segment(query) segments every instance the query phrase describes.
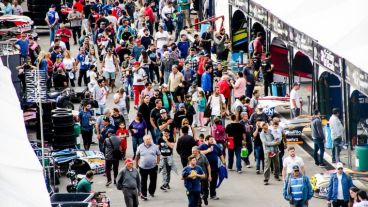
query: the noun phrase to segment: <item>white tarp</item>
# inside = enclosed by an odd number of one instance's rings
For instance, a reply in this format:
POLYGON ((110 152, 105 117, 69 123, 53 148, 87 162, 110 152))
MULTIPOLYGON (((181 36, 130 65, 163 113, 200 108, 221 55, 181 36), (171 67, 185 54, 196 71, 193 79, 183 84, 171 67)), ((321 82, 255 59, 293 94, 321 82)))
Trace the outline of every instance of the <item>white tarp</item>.
POLYGON ((5 67, 0 62, 0 92, 1 96, 0 101, 0 141, 1 139, 0 149, 0 206, 33 207, 51 207, 50 200, 43 176, 43 172, 42 167, 31 147, 28 140, 23 118, 23 113, 11 79, 11 73, 9 69, 5 67))
POLYGON ((368 73, 368 62, 364 56, 368 49, 368 41, 365 39, 368 32, 368 12, 365 11, 368 7, 368 1, 366 0, 306 0, 253 0, 267 9, 272 13, 291 26, 318 41, 318 43, 340 56, 344 58, 368 73))

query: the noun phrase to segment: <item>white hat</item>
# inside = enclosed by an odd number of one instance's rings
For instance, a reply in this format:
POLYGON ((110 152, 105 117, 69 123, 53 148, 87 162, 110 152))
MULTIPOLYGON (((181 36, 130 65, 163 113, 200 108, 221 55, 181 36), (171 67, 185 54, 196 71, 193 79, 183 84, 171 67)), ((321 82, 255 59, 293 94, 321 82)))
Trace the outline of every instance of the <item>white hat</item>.
POLYGON ((344 163, 338 162, 336 165, 336 169, 343 168, 344 167, 343 164, 344 163))

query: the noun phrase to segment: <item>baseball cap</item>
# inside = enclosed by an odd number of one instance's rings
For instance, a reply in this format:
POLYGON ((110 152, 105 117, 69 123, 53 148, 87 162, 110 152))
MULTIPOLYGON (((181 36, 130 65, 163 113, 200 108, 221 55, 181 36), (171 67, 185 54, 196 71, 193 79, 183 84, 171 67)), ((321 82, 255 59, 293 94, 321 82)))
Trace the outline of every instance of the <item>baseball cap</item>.
POLYGON ((336 169, 343 168, 344 167, 343 164, 344 163, 338 162, 336 165, 336 169))
POLYGON ((294 165, 292 168, 293 171, 299 170, 299 166, 298 165, 294 165))
POLYGON ((165 113, 166 113, 168 112, 164 109, 161 109, 160 112, 160 114, 165 113))
POLYGON ((184 108, 185 107, 184 103, 180 103, 179 106, 179 108, 184 108))
POLYGON ((140 62, 136 61, 132 64, 135 65, 140 65, 140 62))
POLYGON ((125 160, 124 164, 127 165, 133 163, 133 160, 129 158, 125 160))

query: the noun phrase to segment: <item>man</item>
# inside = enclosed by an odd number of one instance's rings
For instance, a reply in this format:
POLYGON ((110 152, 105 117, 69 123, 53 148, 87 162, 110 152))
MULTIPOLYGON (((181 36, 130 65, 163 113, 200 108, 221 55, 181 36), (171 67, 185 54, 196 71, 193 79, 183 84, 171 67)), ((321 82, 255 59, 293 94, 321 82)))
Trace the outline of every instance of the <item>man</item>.
POLYGON ((13 11, 13 15, 23 15, 23 10, 21 6, 21 5, 18 4, 18 0, 14 0, 13 3, 12 9, 13 11))
POLYGON ((143 30, 144 34, 141 38, 141 42, 145 49, 146 51, 151 43, 152 44, 154 39, 150 33, 148 29, 145 29, 143 30))
POLYGON ((263 110, 262 106, 258 105, 255 112, 251 115, 249 121, 251 125, 254 125, 257 119, 260 118, 262 121, 267 122, 269 121, 269 117, 263 112, 263 110))
POLYGON ((59 16, 57 12, 55 11, 56 9, 56 5, 52 4, 49 10, 46 14, 45 20, 50 30, 50 44, 54 41, 56 30, 57 32, 58 26, 59 16))
POLYGON ((254 53, 262 54, 263 50, 263 46, 262 41, 263 37, 261 32, 257 32, 257 36, 253 42, 253 45, 254 53))
POLYGON ((294 165, 292 168, 293 172, 289 174, 288 175, 284 183, 283 192, 284 199, 288 201, 290 203, 290 207, 307 207, 308 205, 308 201, 312 198, 314 193, 310 182, 308 177, 304 175, 300 172, 299 167, 298 165, 294 165))
POLYGON ((185 104, 184 103, 180 103, 178 106, 178 110, 175 112, 174 117, 174 124, 176 129, 179 130, 181 129, 182 125, 182 121, 185 117, 186 118, 188 119, 187 112, 185 108, 185 104))
POLYGON ((160 161, 160 151, 158 147, 152 143, 152 137, 146 134, 143 138, 143 143, 138 146, 136 154, 136 166, 139 167, 139 171, 141 176, 141 199, 147 200, 147 186, 148 176, 150 179, 150 183, 148 189, 148 191, 151 197, 154 197, 155 190, 156 190, 158 166, 160 161))
POLYGON ((162 172, 163 180, 163 184, 160 188, 160 189, 165 191, 170 188, 170 184, 169 186, 171 175, 171 171, 174 163, 173 158, 173 149, 175 145, 175 141, 174 137, 170 136, 170 130, 166 128, 166 129, 163 130, 163 134, 161 138, 159 138, 157 143, 161 154, 161 158, 159 170, 160 171, 162 172))
POLYGON ((320 112, 317 108, 314 112, 314 116, 313 116, 311 124, 312 136, 314 143, 314 156, 315 164, 320 166, 323 167, 325 166, 324 161, 324 150, 325 136, 323 131, 322 124, 320 116, 320 112), (318 150, 320 154, 318 158, 318 150))
POLYGON ((117 157, 115 150, 116 151, 120 151, 120 147, 121 139, 113 133, 114 134, 109 134, 109 137, 104 140, 105 163, 106 172, 106 176, 107 180, 106 187, 110 185, 112 182, 111 175, 111 171, 113 168, 114 178, 114 184, 116 184, 116 179, 118 175, 119 163, 121 157, 117 157))
POLYGON ((212 26, 209 26, 206 31, 206 32, 203 33, 201 37, 202 38, 201 42, 202 41, 203 48, 205 51, 205 53, 210 54, 211 52, 211 43, 213 39, 212 28, 212 26))
POLYGON ((336 164, 336 166, 337 172, 336 172, 331 175, 328 187, 327 200, 328 204, 331 205, 331 202, 333 207, 348 207, 349 199, 350 198, 349 189, 353 186, 352 179, 349 175, 344 172, 343 166, 344 165, 340 162, 336 164))
POLYGON ((177 106, 179 105, 177 104, 184 103, 185 99, 184 98, 186 93, 187 95, 187 82, 185 81, 181 81, 183 82, 179 83, 178 87, 176 87, 176 88, 173 95, 174 101, 176 105, 177 106))
MULTIPOLYGON (((209 187, 209 183, 212 179, 211 174, 211 168, 209 163, 208 160, 205 155, 202 154, 197 146, 193 146, 195 147, 192 147, 192 155, 194 155, 197 160, 197 166, 201 167, 203 171, 206 176, 206 178, 201 180, 201 192, 203 201, 205 205, 208 205, 209 187)), ((201 202, 198 203, 201 204, 201 202)))
POLYGON ((223 95, 219 93, 219 88, 217 85, 214 92, 210 97, 207 104, 211 106, 211 120, 214 121, 212 120, 216 117, 222 117, 222 125, 225 126, 225 120, 226 108, 225 99, 223 95))
POLYGON ((56 35, 60 36, 61 40, 61 41, 65 43, 67 51, 68 50, 70 50, 70 44, 69 39, 71 38, 72 34, 72 33, 69 28, 65 27, 65 26, 62 22, 60 25, 60 28, 57 30, 56 35))
POLYGON ((332 161, 333 163, 340 162, 340 155, 342 140, 343 135, 344 137, 344 128, 339 118, 340 112, 338 108, 334 108, 332 112, 333 113, 329 120, 329 124, 331 129, 331 137, 333 142, 332 157, 332 161))
POLYGON ((21 34, 21 38, 17 40, 14 44, 14 45, 18 45, 19 46, 21 61, 22 64, 26 62, 24 61, 27 59, 29 51, 29 39, 27 39, 27 34, 23 33, 21 34))
POLYGON ((161 99, 156 99, 155 102, 155 108, 152 109, 150 113, 150 123, 152 127, 149 129, 151 133, 153 140, 153 141, 156 145, 158 139, 160 135, 160 131, 159 127, 157 123, 158 120, 161 116, 162 103, 161 99))
POLYGON ((285 158, 284 158, 283 162, 282 177, 284 181, 286 177, 286 176, 291 173, 292 173, 293 169, 292 171, 293 166, 297 165, 301 171, 302 174, 305 174, 305 168, 304 164, 303 159, 295 154, 295 147, 291 146, 288 148, 288 152, 289 156, 285 158))
MULTIPOLYGON (((111 123, 113 125, 112 129, 115 129, 114 124, 113 118, 112 118, 110 109, 105 109, 104 114, 104 116, 99 116, 96 121, 95 127, 96 131, 96 135, 97 139, 102 141, 103 144, 102 135, 103 137, 102 131, 105 127, 106 123, 105 124, 104 119, 109 119, 109 124, 111 123)), ((103 151, 103 149, 101 146, 100 150, 103 151)))
POLYGON ((98 85, 97 85, 93 88, 92 95, 95 101, 96 100, 98 102, 99 110, 99 114, 103 114, 104 111, 106 106, 107 96, 109 91, 105 84, 105 81, 102 79, 100 79, 97 81, 98 85))
POLYGON ((179 85, 184 79, 183 73, 179 72, 178 67, 177 65, 173 65, 171 71, 170 75, 169 76, 168 83, 167 83, 169 91, 173 94, 174 93, 176 89, 179 85))
POLYGON ((194 138, 192 136, 188 135, 188 130, 190 129, 186 126, 185 126, 181 128, 181 130, 183 134, 178 140, 177 145, 177 153, 179 154, 181 161, 183 167, 187 166, 188 162, 188 157, 191 155, 192 151, 191 152, 192 147, 196 146, 196 142, 194 138))
POLYGON ((162 84, 161 87, 161 91, 160 95, 162 99, 163 103, 163 108, 166 109, 167 112, 170 112, 171 110, 175 113, 176 110, 174 101, 173 100, 171 93, 168 90, 168 85, 166 84, 162 84))
POLYGON ((262 141, 264 152, 265 162, 264 181, 264 185, 269 185, 269 181, 271 170, 271 162, 273 163, 275 180, 280 181, 282 180, 279 177, 279 164, 278 147, 279 143, 280 144, 281 140, 276 140, 269 129, 268 123, 264 122, 261 126, 262 127, 262 131, 260 135, 260 138, 262 141))
POLYGON ((231 119, 231 123, 227 125, 225 130, 226 134, 234 140, 234 149, 228 149, 228 156, 229 154, 228 161, 228 169, 232 169, 233 165, 234 158, 234 154, 235 154, 236 160, 236 167, 238 174, 242 173, 242 167, 241 162, 242 160, 241 155, 241 151, 242 147, 246 145, 246 136, 245 129, 244 125, 243 125, 236 121, 236 116, 232 114, 231 119))
POLYGON ((154 40, 155 38, 155 44, 157 47, 157 49, 163 49, 161 48, 165 45, 169 45, 168 44, 171 39, 171 38, 168 32, 164 30, 162 25, 161 24, 158 28, 158 30, 155 35, 154 40))
POLYGON ((116 179, 117 181, 117 188, 118 190, 122 190, 124 195, 124 200, 126 204, 127 207, 138 207, 139 202, 138 200, 138 196, 141 192, 141 188, 140 177, 138 170, 133 166, 133 161, 132 159, 128 159, 124 162, 126 167, 122 169, 119 173, 116 179))
POLYGON ((94 172, 92 170, 88 170, 90 171, 87 171, 86 176, 79 182, 78 183, 76 188, 76 192, 81 193, 91 193, 92 191, 92 181, 94 176, 94 172))
POLYGON ((200 151, 205 155, 209 162, 211 167, 211 176, 212 178, 210 182, 210 199, 215 200, 219 200, 219 197, 217 197, 216 192, 219 169, 218 171, 219 158, 221 161, 222 165, 226 166, 225 160, 220 148, 219 148, 217 144, 215 144, 215 139, 211 135, 207 135, 205 138, 205 143, 201 144, 199 147, 200 151))
POLYGON ((134 62, 132 71, 133 73, 133 81, 134 99, 134 108, 137 109, 138 109, 138 105, 140 102, 140 95, 141 93, 144 89, 145 82, 147 79, 147 75, 144 70, 140 65, 140 62, 136 61, 137 62, 134 62))
POLYGON ((160 118, 158 118, 157 123, 157 125, 159 129, 158 137, 160 137, 164 134, 161 134, 162 131, 167 129, 168 131, 169 129, 169 136, 174 140, 175 140, 176 134, 176 130, 174 125, 173 118, 172 120, 165 109, 161 109, 160 112, 160 118))
POLYGON ((71 28, 74 42, 74 45, 77 45, 78 40, 81 36, 81 32, 82 18, 82 14, 78 11, 76 6, 74 6, 73 9, 73 11, 68 13, 68 18, 70 21, 71 28))
POLYGON ((170 55, 169 51, 165 51, 163 55, 163 59, 161 61, 160 72, 160 76, 164 78, 164 83, 167 84, 169 80, 169 77, 172 71, 173 66, 177 64, 179 62, 175 60, 170 56, 170 55))
POLYGON ((206 97, 207 97, 212 93, 213 89, 213 82, 211 72, 212 74, 212 65, 207 65, 205 66, 206 70, 201 76, 201 86, 205 93, 206 97))
POLYGON ((90 56, 86 52, 84 47, 82 47, 81 46, 80 51, 76 58, 75 66, 79 66, 77 65, 80 64, 79 68, 78 85, 80 87, 81 87, 82 79, 83 78, 84 83, 87 87, 88 83, 87 72, 89 70, 91 62, 90 56))
POLYGON ((272 94, 271 87, 271 83, 273 82, 273 71, 274 67, 271 63, 271 53, 268 52, 267 51, 265 60, 263 61, 262 68, 263 75, 264 81, 264 96, 268 96, 269 88, 271 92, 271 95, 275 95, 274 96, 277 94, 272 94))
POLYGON ((185 18, 184 25, 182 26, 186 26, 190 27, 191 25, 190 14, 190 10, 191 0, 178 0, 178 12, 181 12, 184 16, 184 20, 185 18))
POLYGON ((201 167, 197 165, 197 161, 196 156, 192 155, 188 157, 189 166, 184 167, 182 174, 182 179, 184 180, 184 184, 186 188, 189 203, 188 207, 197 207, 200 200, 201 184, 201 179, 205 179, 206 177, 201 167))
POLYGON ((224 96, 227 107, 228 108, 232 107, 231 106, 231 101, 232 89, 229 82, 229 76, 227 75, 223 75, 220 80, 217 84, 220 90, 220 94, 222 94, 224 96))
POLYGON ((300 88, 300 84, 299 82, 295 82, 293 85, 293 87, 290 93, 290 102, 291 114, 291 118, 295 118, 299 116, 301 112, 302 99, 299 94, 298 91, 300 88))

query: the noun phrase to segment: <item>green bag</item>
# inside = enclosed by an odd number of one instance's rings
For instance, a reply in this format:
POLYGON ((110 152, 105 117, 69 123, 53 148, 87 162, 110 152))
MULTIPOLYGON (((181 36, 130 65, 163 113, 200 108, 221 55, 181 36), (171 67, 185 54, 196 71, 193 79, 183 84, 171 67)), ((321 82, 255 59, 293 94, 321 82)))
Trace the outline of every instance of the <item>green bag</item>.
POLYGON ((244 146, 241 150, 241 158, 247 158, 249 154, 249 152, 247 148, 245 147, 244 146))

